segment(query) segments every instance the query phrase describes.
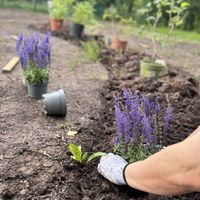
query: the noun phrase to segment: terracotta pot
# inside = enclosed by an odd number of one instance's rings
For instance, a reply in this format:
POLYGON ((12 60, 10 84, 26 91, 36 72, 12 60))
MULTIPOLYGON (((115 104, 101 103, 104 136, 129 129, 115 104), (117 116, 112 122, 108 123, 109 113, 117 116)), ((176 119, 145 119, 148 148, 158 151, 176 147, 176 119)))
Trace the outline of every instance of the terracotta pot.
POLYGON ((112 39, 111 47, 112 49, 117 51, 120 50, 124 51, 126 49, 127 45, 127 41, 123 40, 116 39, 112 39))
POLYGON ((51 31, 62 30, 64 26, 63 27, 64 19, 50 19, 50 25, 51 31))

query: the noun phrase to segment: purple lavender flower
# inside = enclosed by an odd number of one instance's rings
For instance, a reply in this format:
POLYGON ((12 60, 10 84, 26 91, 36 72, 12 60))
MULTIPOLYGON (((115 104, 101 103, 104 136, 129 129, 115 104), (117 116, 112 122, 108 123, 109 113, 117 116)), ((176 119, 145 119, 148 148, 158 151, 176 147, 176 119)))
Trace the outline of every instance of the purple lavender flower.
POLYGON ((37 34, 32 34, 29 36, 23 36, 23 34, 19 34, 16 46, 16 50, 18 55, 19 56, 21 65, 23 69, 26 69, 31 66, 37 67, 44 68, 50 67, 51 54, 50 39, 50 34, 48 33, 42 38, 39 33, 35 33, 37 34))
POLYGON ((169 125, 172 119, 172 109, 169 105, 167 109, 166 108, 166 113, 164 117, 162 117, 161 107, 157 97, 152 102, 148 97, 144 95, 133 94, 129 91, 126 88, 123 92, 122 98, 118 97, 115 98, 115 118, 117 131, 117 135, 114 139, 114 144, 116 148, 120 144, 120 150, 122 155, 127 150, 128 146, 135 147, 146 144, 151 145, 154 149, 155 145, 162 145, 168 131, 169 125))
POLYGON ((165 137, 166 137, 169 127, 169 125, 172 119, 173 115, 173 110, 171 106, 168 106, 165 113, 164 120, 163 132, 165 137))
POLYGON ((145 115, 148 116, 150 115, 151 105, 148 97, 146 95, 144 98, 144 103, 145 115))
POLYGON ((146 115, 144 115, 142 121, 142 135, 145 140, 146 145, 147 144, 151 144, 153 142, 152 129, 150 121, 146 115))

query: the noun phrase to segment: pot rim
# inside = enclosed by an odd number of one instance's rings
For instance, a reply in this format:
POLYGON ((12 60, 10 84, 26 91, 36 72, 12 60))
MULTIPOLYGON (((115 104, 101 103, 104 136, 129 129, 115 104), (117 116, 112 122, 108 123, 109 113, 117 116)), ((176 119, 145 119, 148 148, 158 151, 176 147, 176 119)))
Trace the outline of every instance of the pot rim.
POLYGON ((47 86, 48 84, 48 82, 43 83, 29 84, 27 80, 27 85, 30 87, 38 86, 42 87, 40 86, 47 86))
POLYGON ((61 104, 61 114, 64 115, 66 114, 66 97, 64 92, 63 89, 59 89, 58 91, 61 104))
POLYGON ((140 64, 145 64, 150 66, 144 66, 147 68, 151 68, 155 70, 160 70, 163 71, 161 70, 166 69, 166 66, 162 64, 158 63, 157 63, 153 61, 140 60, 140 64))

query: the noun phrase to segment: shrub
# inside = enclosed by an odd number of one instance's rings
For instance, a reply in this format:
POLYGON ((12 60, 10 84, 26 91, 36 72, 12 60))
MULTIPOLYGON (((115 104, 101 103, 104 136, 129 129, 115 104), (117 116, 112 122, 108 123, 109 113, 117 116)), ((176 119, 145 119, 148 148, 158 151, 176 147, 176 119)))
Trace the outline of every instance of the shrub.
POLYGON ((160 105, 156 97, 152 102, 147 96, 140 94, 133 94, 125 89, 123 92, 122 98, 118 97, 115 98, 115 118, 118 135, 114 139, 114 152, 120 155, 125 159, 130 162, 132 162, 145 159, 150 155, 163 148, 164 142, 166 138, 169 128, 170 123, 172 119, 172 108, 169 104, 167 107, 164 114, 162 114, 160 105))
POLYGON ((75 23, 85 25, 90 25, 95 24, 97 23, 95 19, 94 10, 93 4, 87 1, 83 2, 81 2, 76 4, 74 7, 74 8, 72 16, 72 21, 75 23))

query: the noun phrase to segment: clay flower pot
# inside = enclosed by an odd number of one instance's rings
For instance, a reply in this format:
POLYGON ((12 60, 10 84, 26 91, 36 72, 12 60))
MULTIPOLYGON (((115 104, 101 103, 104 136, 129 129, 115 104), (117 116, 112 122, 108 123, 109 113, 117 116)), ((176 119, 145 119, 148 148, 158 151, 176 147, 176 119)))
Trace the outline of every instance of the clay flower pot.
POLYGON ((45 94, 42 95, 44 99, 43 100, 43 105, 45 112, 49 115, 66 116, 66 98, 63 90, 61 88, 60 90, 53 92, 45 94))
POLYGON ((28 93, 29 96, 36 99, 41 99, 43 94, 47 93, 47 91, 48 83, 44 83, 29 85, 31 84, 27 83, 28 93))
POLYGON ((78 39, 81 39, 83 35, 84 31, 84 27, 85 29, 84 25, 75 23, 73 23, 71 28, 71 32, 72 36, 78 39))
POLYGON ((166 71, 166 66, 164 64, 148 61, 141 60, 140 63, 140 75, 146 77, 153 78, 157 78, 165 74, 166 74, 167 70, 166 71))
POLYGON ((121 50, 119 51, 124 51, 126 49, 127 45, 128 42, 124 40, 114 39, 112 39, 111 46, 112 49, 117 51, 121 50))
POLYGON ((64 19, 50 19, 50 25, 51 31, 63 30, 64 26, 63 23, 64 25, 64 19))

